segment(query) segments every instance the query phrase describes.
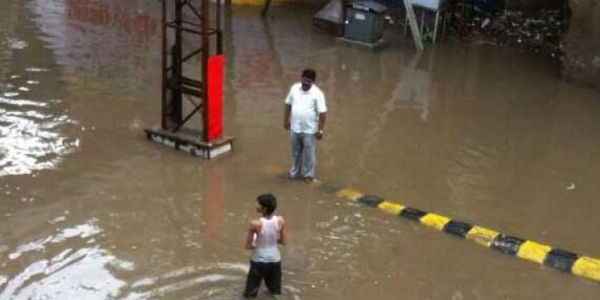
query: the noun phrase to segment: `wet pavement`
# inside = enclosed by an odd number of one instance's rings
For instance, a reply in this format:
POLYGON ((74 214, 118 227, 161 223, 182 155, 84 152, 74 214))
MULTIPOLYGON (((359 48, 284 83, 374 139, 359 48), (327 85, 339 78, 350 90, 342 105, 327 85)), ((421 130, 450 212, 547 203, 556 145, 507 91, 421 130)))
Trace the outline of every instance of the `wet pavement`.
POLYGON ((284 298, 305 299, 510 298, 599 298, 599 284, 514 259, 335 197, 305 184, 287 181, 282 174, 289 165, 287 136, 281 125, 283 96, 307 64, 318 70, 317 83, 327 95, 329 111, 325 139, 318 144, 318 174, 324 181, 343 182, 413 206, 598 258, 600 247, 595 231, 600 226, 598 194, 600 143, 596 134, 600 126, 600 94, 559 80, 555 62, 504 49, 447 42, 418 56, 395 28, 387 33, 391 45, 376 54, 336 44, 331 36, 311 26, 311 16, 318 8, 274 8, 267 23, 258 17, 260 8, 233 7, 232 17, 225 20, 227 65, 225 131, 236 138, 234 151, 229 156, 206 162, 146 141, 143 129, 159 123, 158 1, 4 0, 0 9, 0 299, 227 299, 240 297, 250 255, 243 247, 247 224, 253 213, 255 195, 273 191, 289 224, 290 240, 283 253, 284 298))

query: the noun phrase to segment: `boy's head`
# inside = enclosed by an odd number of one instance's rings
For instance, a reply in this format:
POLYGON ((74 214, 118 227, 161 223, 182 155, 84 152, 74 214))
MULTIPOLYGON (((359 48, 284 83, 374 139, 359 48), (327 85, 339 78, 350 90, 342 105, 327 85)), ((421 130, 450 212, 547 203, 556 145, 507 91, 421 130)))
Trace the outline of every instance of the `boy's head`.
POLYGON ((269 193, 268 194, 264 194, 260 195, 257 197, 257 201, 265 215, 271 215, 275 210, 277 206, 277 201, 274 195, 273 195, 269 193))

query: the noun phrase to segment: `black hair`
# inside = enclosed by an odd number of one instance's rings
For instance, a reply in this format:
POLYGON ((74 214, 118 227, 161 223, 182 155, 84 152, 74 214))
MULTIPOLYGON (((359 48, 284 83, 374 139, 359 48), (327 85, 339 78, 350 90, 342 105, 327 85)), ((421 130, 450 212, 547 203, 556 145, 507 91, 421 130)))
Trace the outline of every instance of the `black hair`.
POLYGON ((302 71, 302 77, 304 78, 308 78, 314 81, 316 80, 316 71, 310 68, 307 68, 302 71))
POLYGON ((277 201, 274 195, 273 195, 269 193, 267 194, 258 195, 257 200, 262 207, 265 208, 265 212, 267 215, 271 215, 275 210, 277 206, 277 201))

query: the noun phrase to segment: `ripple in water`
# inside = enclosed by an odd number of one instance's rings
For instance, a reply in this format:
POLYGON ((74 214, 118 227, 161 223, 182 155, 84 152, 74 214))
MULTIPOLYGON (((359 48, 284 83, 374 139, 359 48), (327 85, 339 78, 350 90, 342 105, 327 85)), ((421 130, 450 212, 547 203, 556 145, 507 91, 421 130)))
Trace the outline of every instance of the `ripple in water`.
POLYGON ((48 103, 0 96, 0 176, 30 174, 35 171, 54 168, 64 156, 74 150, 78 146, 79 140, 65 137, 61 132, 64 126, 75 123, 66 115, 57 115, 49 112, 50 108, 48 103))
POLYGON ((91 219, 84 223, 60 230, 55 234, 19 245, 9 256, 8 267, 3 270, 7 272, 15 266, 18 271, 12 274, 0 274, 0 299, 108 299, 118 294, 120 288, 125 285, 124 281, 115 277, 110 270, 132 270, 132 263, 118 259, 114 254, 97 246, 87 244, 81 247, 82 242, 100 234, 103 230, 97 226, 97 219, 91 219))
POLYGON ((27 42, 19 40, 13 38, 9 38, 7 42, 8 46, 9 49, 13 49, 20 50, 27 48, 29 45, 27 42))
POLYGON ((168 299, 172 298, 180 292, 191 291, 199 298, 207 298, 222 297, 228 299, 238 297, 241 292, 231 286, 243 286, 248 268, 247 264, 241 263, 212 263, 200 266, 189 266, 173 270, 157 276, 142 278, 134 282, 128 287, 121 287, 122 294, 118 295, 118 298, 133 300, 152 299, 164 297, 168 299))

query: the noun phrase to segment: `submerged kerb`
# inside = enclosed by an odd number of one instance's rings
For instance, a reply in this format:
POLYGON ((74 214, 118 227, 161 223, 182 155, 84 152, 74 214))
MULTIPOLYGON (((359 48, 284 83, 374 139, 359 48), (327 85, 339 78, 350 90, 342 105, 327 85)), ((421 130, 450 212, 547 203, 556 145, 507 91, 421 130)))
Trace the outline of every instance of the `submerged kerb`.
POLYGON ((323 183, 319 185, 326 192, 333 193, 338 197, 362 203, 370 207, 378 208, 390 214, 421 223, 427 227, 459 237, 484 247, 493 249, 499 252, 516 257, 591 280, 600 282, 600 260, 561 249, 552 247, 541 243, 504 234, 497 231, 480 226, 457 220, 438 214, 430 213, 370 194, 362 192, 355 188, 323 183), (334 185, 337 189, 331 189, 334 185))

